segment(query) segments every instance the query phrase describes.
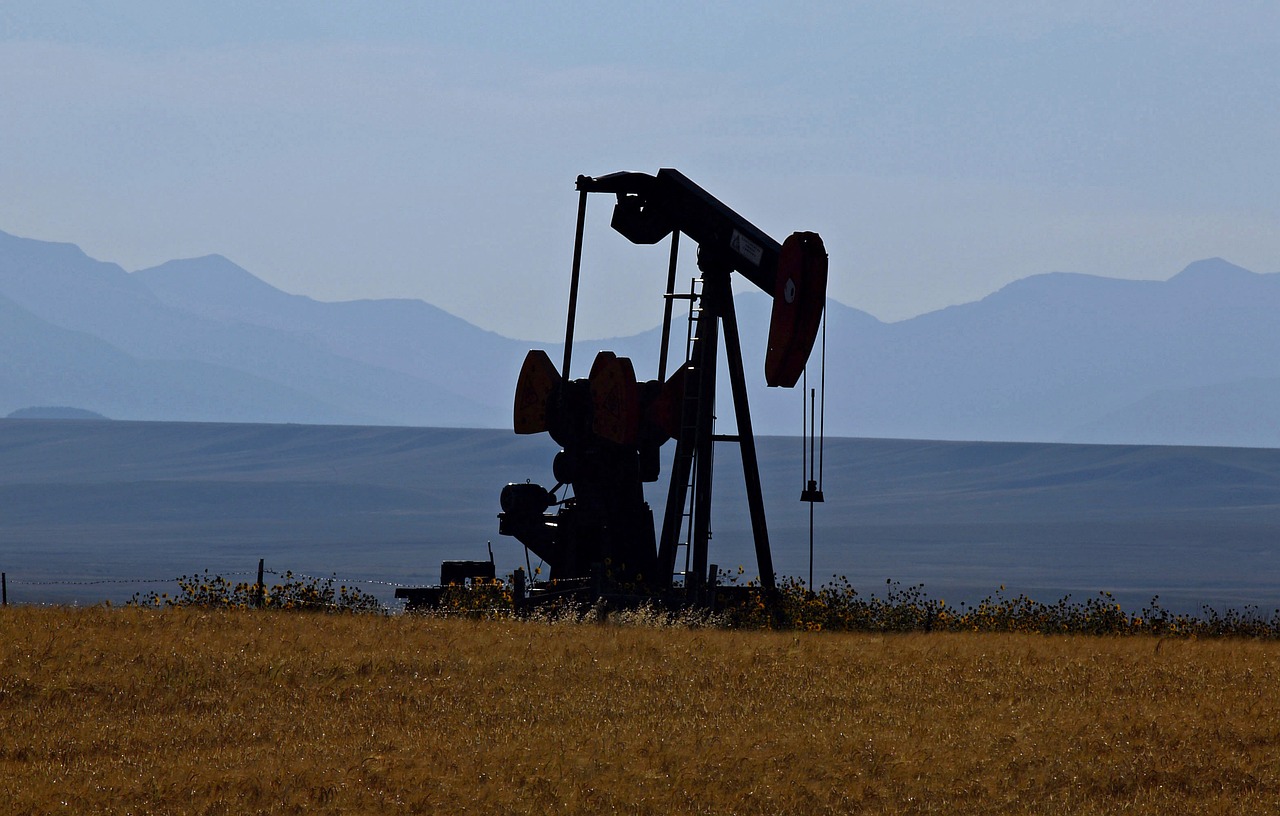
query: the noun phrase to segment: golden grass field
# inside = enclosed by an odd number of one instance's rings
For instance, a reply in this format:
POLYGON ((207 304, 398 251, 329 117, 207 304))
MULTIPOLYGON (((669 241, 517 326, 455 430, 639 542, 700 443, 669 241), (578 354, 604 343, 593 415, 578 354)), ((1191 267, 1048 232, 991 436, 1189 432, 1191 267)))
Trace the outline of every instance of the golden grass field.
POLYGON ((1266 641, 941 633, 890 635, 776 632, 280 612, 11 607, 0 610, 0 813, 736 813, 1280 813, 1280 642, 1266 641))

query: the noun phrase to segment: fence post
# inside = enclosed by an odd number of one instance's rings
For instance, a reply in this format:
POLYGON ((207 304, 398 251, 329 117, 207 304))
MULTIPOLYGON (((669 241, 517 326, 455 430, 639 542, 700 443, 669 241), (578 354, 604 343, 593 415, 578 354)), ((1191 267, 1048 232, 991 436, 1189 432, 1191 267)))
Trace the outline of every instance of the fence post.
POLYGON ((7 606, 7 577, 6 573, 0 572, 0 606, 7 606))
POLYGON ((604 592, 604 567, 602 563, 594 562, 590 566, 590 577, 592 590, 592 598, 593 602, 600 599, 604 592))
POLYGON ((264 596, 265 592, 264 583, 264 559, 260 558, 257 571, 257 581, 255 589, 255 594, 254 603, 255 607, 260 608, 264 605, 264 596))
POLYGON ((519 616, 523 614, 524 606, 526 583, 525 570, 517 568, 513 573, 512 586, 512 599, 514 612, 519 616))

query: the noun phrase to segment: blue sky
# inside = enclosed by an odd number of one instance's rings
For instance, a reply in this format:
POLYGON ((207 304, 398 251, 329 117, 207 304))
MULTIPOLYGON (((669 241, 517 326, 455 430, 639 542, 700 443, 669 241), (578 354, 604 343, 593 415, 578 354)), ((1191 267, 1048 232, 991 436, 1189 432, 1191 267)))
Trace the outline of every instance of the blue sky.
MULTIPOLYGON (((1151 2, 1045 3, 556 3, 78 2, 3 0, 0 20, 0 231, 79 244, 92 255, 134 269, 178 258, 220 252, 280 288, 325 299, 418 297, 510 337, 554 338, 562 332, 578 175, 675 166, 778 239, 799 228, 821 231, 832 258, 831 296, 890 321, 981 297, 1014 279, 1050 271, 1165 279, 1193 260, 1217 255, 1262 273, 1280 269, 1280 4, 1151 2)), ((634 248, 607 230, 608 202, 600 198, 591 209, 580 333, 602 335, 640 330, 659 320, 666 250, 634 248)))

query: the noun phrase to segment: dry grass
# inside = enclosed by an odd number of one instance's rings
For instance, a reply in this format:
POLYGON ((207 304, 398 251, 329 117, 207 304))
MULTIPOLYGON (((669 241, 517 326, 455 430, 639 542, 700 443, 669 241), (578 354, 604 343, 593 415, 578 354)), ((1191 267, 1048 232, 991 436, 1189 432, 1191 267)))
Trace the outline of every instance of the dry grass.
POLYGON ((279 613, 17 608, 0 611, 0 811, 12 813, 468 813, 1272 813, 1280 808, 1280 647, 1276 642, 1063 637, 1010 634, 805 634, 279 613))

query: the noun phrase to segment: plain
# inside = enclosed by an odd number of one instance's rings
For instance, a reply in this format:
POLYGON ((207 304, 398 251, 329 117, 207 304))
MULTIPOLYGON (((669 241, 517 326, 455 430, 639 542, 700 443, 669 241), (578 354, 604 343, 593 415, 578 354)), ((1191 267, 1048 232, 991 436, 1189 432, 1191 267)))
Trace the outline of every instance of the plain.
POLYGON ((1280 645, 1274 642, 1011 635, 846 635, 351 615, 10 607, 0 614, 0 800, 11 813, 480 812, 531 813, 1272 813, 1280 806, 1280 645))
MULTIPOLYGON (((500 490, 508 482, 552 483, 553 440, 496 430, 247 424, 45 420, 0 420, 0 570, 8 573, 10 603, 126 601, 135 591, 173 591, 176 576, 204 572, 250 580, 260 557, 269 569, 337 578, 390 599, 392 583, 436 583, 442 559, 487 557, 490 541, 502 576, 528 563, 517 540, 497 534, 500 490), (164 579, 165 583, 130 583, 128 579, 164 579)), ((1270 449, 830 439, 825 443, 825 502, 815 508, 814 580, 818 585, 844 574, 862 594, 884 591, 886 579, 916 585, 952 606, 980 600, 1001 586, 1049 604, 1070 593, 1077 602, 1109 590, 1127 609, 1138 610, 1156 594, 1167 609, 1195 613, 1206 603, 1220 610, 1252 604, 1270 614, 1280 582, 1280 451, 1270 449)), ((759 447, 774 564, 780 575, 808 578, 808 506, 801 501, 803 444, 799 438, 761 437, 759 447)), ((737 453, 727 448, 717 459, 711 562, 755 576, 755 558, 737 453)), ((661 516, 666 490, 662 481, 647 488, 648 501, 661 516)))

